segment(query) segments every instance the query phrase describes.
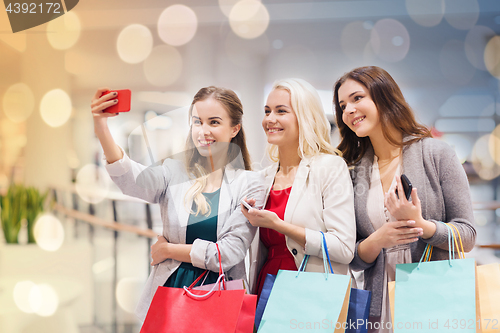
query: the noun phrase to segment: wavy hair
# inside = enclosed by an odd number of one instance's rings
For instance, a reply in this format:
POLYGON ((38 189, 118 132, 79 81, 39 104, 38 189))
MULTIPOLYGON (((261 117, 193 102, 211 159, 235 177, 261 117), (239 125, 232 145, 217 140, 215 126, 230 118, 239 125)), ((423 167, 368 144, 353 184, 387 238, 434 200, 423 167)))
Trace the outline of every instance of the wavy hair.
MULTIPOLYGON (((184 203, 189 212, 196 215, 201 214, 208 216, 211 212, 211 208, 202 192, 206 186, 210 168, 207 164, 207 159, 200 154, 196 148, 191 135, 188 136, 186 143, 186 151, 185 162, 188 173, 195 182, 187 192, 184 198, 184 203), (197 210, 193 212, 192 208, 186 206, 193 200, 196 204, 197 210)), ((220 87, 210 86, 199 90, 194 97, 189 112, 189 119, 191 119, 192 111, 195 103, 212 98, 221 104, 227 112, 231 120, 231 126, 242 125, 243 110, 242 103, 234 91, 220 87)), ((235 137, 233 137, 229 145, 227 156, 228 159, 226 163, 233 161, 233 166, 237 168, 243 168, 246 170, 251 170, 251 162, 249 153, 247 148, 243 126, 242 126, 235 137), (242 163, 238 157, 241 152, 242 163)), ((192 123, 190 126, 190 134, 192 131, 192 123)))
MULTIPOLYGON (((301 158, 314 156, 321 153, 334 154, 338 151, 331 145, 330 136, 331 126, 325 115, 319 94, 314 87, 305 80, 293 78, 277 80, 273 85, 272 90, 281 89, 286 91, 290 94, 291 106, 293 111, 297 117, 299 130, 299 141, 298 154, 301 158)), ((274 162, 279 161, 279 154, 277 145, 268 144, 267 151, 269 158, 274 162)))
POLYGON ((337 148, 341 151, 344 158, 349 165, 356 164, 364 155, 367 150, 371 145, 371 140, 367 137, 359 137, 344 123, 342 118, 343 114, 339 102, 338 89, 348 80, 354 80, 366 87, 368 92, 376 107, 378 112, 383 135, 388 142, 396 146, 403 147, 411 144, 425 137, 432 137, 429 129, 416 121, 413 111, 406 101, 399 87, 390 74, 380 67, 371 66, 356 68, 340 77, 335 84, 333 89, 336 120, 341 136, 341 141, 337 148), (390 128, 394 128, 405 136, 411 136, 414 138, 402 142, 397 140, 390 132, 390 128))

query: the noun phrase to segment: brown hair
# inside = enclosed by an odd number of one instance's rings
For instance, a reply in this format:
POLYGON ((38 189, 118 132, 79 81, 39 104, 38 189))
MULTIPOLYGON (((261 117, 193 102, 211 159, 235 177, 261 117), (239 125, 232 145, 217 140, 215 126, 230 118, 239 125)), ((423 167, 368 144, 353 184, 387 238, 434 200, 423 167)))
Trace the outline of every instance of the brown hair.
MULTIPOLYGON (((192 197, 198 207, 196 212, 191 212, 196 214, 201 213, 206 215, 210 215, 210 207, 202 194, 209 172, 207 172, 206 158, 203 158, 196 148, 191 135, 188 135, 186 143, 186 152, 185 161, 189 174, 197 180, 185 195, 185 202, 187 205, 192 197)), ((231 120, 231 126, 242 125, 243 110, 242 104, 239 98, 234 91, 220 87, 210 86, 200 89, 195 95, 190 108, 189 115, 191 116, 193 107, 196 102, 203 101, 211 98, 219 102, 227 112, 231 120)), ((243 126, 231 141, 228 148, 228 159, 226 163, 231 163, 236 168, 243 168, 246 170, 251 170, 251 162, 249 153, 246 144, 243 126), (238 156, 241 152, 243 165, 238 156)), ((191 211, 191 207, 186 208, 191 211)))
POLYGON ((339 129, 341 137, 341 141, 337 148, 342 152, 343 156, 349 165, 357 163, 364 155, 371 143, 369 137, 359 137, 343 122, 342 117, 343 113, 339 103, 338 90, 349 79, 356 81, 365 86, 378 111, 381 126, 384 137, 392 144, 402 147, 413 143, 425 137, 431 137, 430 130, 424 125, 417 123, 412 110, 406 101, 399 87, 392 77, 384 69, 374 66, 366 66, 357 68, 345 74, 337 80, 334 86, 334 101, 337 125, 339 129), (390 127, 392 127, 400 132, 405 136, 413 136, 413 138, 404 142, 400 142, 390 134, 390 127))

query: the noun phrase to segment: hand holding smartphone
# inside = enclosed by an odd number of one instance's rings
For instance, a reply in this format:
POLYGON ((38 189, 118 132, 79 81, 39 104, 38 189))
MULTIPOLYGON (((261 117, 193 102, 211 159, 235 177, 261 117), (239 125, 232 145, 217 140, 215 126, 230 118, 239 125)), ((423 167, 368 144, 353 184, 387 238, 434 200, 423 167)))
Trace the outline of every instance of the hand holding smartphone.
POLYGON ((101 97, 105 95, 113 92, 117 92, 118 96, 117 94, 118 103, 103 110, 103 112, 110 113, 128 112, 131 108, 131 91, 128 89, 123 89, 121 90, 112 90, 102 93, 101 97))
POLYGON ((256 208, 249 205, 251 204, 249 204, 243 199, 241 199, 240 203, 248 210, 252 208, 256 208))
MULTIPOLYGON (((412 185, 410 181, 406 175, 402 173, 401 177, 401 181, 405 195, 406 199, 409 200, 411 196, 412 189, 412 185)), ((397 189, 396 190, 396 195, 399 197, 397 189)))

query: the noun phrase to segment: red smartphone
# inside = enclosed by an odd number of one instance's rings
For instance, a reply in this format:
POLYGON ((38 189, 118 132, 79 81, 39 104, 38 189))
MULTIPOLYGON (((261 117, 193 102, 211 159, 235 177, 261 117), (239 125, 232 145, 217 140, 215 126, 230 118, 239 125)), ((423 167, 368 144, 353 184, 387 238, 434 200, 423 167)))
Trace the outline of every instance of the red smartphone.
POLYGON ((131 108, 131 90, 127 89, 122 89, 124 90, 111 90, 103 93, 101 96, 108 94, 108 93, 117 92, 118 94, 116 98, 118 99, 118 103, 115 105, 111 106, 104 110, 103 111, 103 112, 110 113, 129 112, 131 108))

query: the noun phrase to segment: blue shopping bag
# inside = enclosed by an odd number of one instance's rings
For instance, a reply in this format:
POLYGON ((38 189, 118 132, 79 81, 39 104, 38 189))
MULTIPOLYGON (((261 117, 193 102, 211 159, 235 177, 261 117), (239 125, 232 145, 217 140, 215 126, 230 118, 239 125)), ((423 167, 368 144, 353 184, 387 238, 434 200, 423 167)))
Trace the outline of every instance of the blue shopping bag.
POLYGON ((347 320, 347 324, 346 328, 345 333, 367 333, 367 324, 369 316, 369 312, 371 303, 371 291, 353 288, 351 288, 347 320))
POLYGON ((322 247, 325 273, 304 272, 309 256, 305 255, 298 272, 282 270, 278 272, 259 327, 257 332, 264 333, 308 331, 323 332, 344 332, 348 308, 351 281, 349 276, 338 274, 329 274, 328 269, 326 250, 324 244, 322 247))
POLYGON ((405 264, 396 264, 394 327, 394 333, 408 333, 413 332, 417 333, 428 332, 438 333, 445 332, 476 332, 476 264, 474 259, 454 259, 454 251, 453 242, 456 237, 448 224, 449 260, 422 262, 425 257, 430 257, 431 249, 428 245, 419 263, 405 264))
POLYGON ((256 309, 255 320, 255 327, 259 327, 261 320, 271 292, 274 283, 277 275, 267 274, 264 283, 256 309))
MULTIPOLYGON (((367 324, 369 316, 369 311, 371 303, 371 291, 353 288, 351 288, 350 295, 348 312, 345 333, 367 333, 367 324)), ((331 264, 328 251, 325 251, 329 265, 330 271, 332 274, 334 273, 331 264)), ((323 234, 323 246, 327 249, 326 239, 323 234)))

